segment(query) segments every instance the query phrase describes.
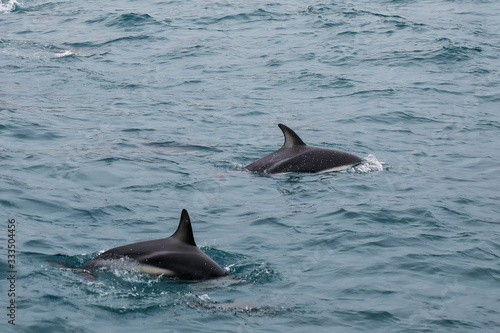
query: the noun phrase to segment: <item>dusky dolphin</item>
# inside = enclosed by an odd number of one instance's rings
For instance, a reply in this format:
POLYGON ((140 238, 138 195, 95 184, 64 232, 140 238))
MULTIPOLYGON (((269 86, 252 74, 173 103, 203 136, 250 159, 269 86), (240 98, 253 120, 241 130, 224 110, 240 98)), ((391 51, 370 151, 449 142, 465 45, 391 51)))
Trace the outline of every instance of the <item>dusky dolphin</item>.
POLYGON ((244 167, 245 170, 257 172, 261 172, 273 174, 277 173, 300 172, 305 172, 312 173, 344 170, 354 166, 362 162, 361 158, 355 155, 345 152, 328 148, 308 146, 302 140, 293 130, 282 124, 278 124, 284 135, 284 143, 282 147, 276 151, 244 167))
POLYGON ((134 243, 110 249, 101 254, 96 257, 84 267, 71 267, 90 279, 95 278, 93 271, 98 268, 109 267, 125 268, 132 267, 146 273, 185 280, 206 280, 225 276, 229 274, 212 259, 200 250, 196 245, 193 234, 190 219, 187 211, 183 209, 181 215, 179 224, 176 232, 167 238, 134 243))

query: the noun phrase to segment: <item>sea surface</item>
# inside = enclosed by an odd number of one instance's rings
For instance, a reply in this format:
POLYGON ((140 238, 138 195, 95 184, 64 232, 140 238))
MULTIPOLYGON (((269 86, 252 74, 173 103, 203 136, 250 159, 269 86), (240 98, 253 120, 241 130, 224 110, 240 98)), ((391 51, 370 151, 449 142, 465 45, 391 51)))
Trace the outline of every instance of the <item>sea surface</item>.
POLYGON ((429 332, 498 332, 500 328, 500 2, 484 0, 386 1, 140 1, 136 0, 84 1, 0 0, 0 331, 5 332, 429 332), (167 237, 176 230, 182 208, 189 210, 197 245, 231 274, 228 279, 194 282, 166 279, 115 269, 99 272, 95 282, 49 261, 60 258, 70 265, 84 265, 101 252, 124 244, 167 237), (317 174, 256 174, 240 170, 245 165, 279 148, 284 141, 278 122, 291 127, 307 144, 345 150, 364 158, 363 164, 346 171, 317 174), (7 248, 15 244, 15 265, 9 267, 7 248), (15 301, 14 324, 10 323, 10 302, 15 301), (8 224, 14 218, 15 232, 8 224))

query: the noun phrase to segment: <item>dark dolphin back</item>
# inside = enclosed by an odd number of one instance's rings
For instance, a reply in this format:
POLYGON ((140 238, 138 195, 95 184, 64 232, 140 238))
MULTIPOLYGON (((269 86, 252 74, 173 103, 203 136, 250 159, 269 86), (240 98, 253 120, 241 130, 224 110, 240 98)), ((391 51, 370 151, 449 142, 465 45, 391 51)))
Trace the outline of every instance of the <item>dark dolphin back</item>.
POLYGON ((227 275, 226 271, 207 255, 200 250, 195 243, 190 220, 187 211, 183 209, 181 216, 176 232, 167 238, 152 240, 129 244, 111 249, 94 258, 84 269, 89 270, 109 265, 109 261, 124 258, 132 259, 145 266, 149 266, 164 269, 173 273, 169 276, 187 280, 199 280, 210 279, 227 275))
POLYGON ((282 130, 284 137, 284 143, 282 147, 283 148, 292 148, 298 146, 306 146, 306 145, 298 135, 292 130, 290 128, 283 124, 278 124, 279 128, 282 130))
POLYGON ((245 170, 256 172, 269 172, 270 174, 269 168, 285 159, 289 157, 287 151, 289 149, 300 149, 307 146, 297 134, 287 126, 283 124, 277 124, 282 131, 284 136, 284 143, 282 147, 278 150, 264 157, 263 157, 244 167, 245 170))
POLYGON ((331 171, 346 169, 362 162, 362 159, 355 155, 345 152, 328 148, 308 146, 303 141, 295 132, 283 124, 278 125, 282 131, 284 136, 284 143, 282 147, 268 155, 244 167, 248 171, 272 173, 303 172, 313 173, 333 170, 331 171))
POLYGON ((185 208, 184 210, 183 208, 181 215, 180 220, 178 227, 176 231, 171 237, 176 239, 187 244, 194 246, 196 246, 196 244, 194 238, 191 224, 190 219, 188 213, 185 208))
POLYGON ((296 172, 313 173, 320 172, 345 166, 353 166, 360 163, 362 161, 358 156, 345 152, 337 150, 326 148, 307 146, 294 156, 285 160, 281 163, 276 163, 267 169, 267 173, 277 173, 296 172))
POLYGON ((227 272, 208 256, 197 248, 193 248, 190 252, 160 254, 151 256, 140 261, 143 264, 167 269, 176 273, 175 277, 184 280, 203 280, 226 276, 227 272))

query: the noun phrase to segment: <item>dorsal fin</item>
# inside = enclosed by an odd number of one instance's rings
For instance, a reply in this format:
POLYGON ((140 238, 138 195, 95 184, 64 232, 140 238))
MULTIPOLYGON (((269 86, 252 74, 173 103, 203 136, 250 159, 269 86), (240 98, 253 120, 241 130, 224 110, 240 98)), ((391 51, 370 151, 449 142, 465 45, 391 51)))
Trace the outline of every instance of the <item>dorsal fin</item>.
POLYGON ((171 237, 172 237, 180 241, 190 245, 196 246, 196 243, 195 243, 190 220, 188 213, 185 209, 183 209, 181 214, 180 221, 178 227, 176 231, 171 237))
POLYGON ((284 135, 284 142, 283 147, 290 148, 294 147, 295 146, 304 146, 306 145, 298 135, 292 130, 286 126, 282 124, 278 124, 279 127, 282 131, 284 135))

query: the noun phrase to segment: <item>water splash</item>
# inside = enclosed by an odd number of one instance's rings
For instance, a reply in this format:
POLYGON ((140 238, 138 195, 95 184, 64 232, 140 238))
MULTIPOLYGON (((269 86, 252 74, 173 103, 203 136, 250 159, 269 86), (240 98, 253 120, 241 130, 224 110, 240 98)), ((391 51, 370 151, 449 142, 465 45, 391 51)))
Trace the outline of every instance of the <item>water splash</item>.
POLYGON ((384 169, 384 162, 378 160, 373 154, 369 154, 364 160, 364 162, 359 165, 354 167, 354 172, 365 173, 367 173, 373 171, 383 171, 384 169))
POLYGON ((8 0, 7 2, 1 1, 0 2, 0 13, 4 13, 13 12, 20 8, 23 4, 15 0, 8 0))
POLYGON ((67 57, 75 55, 75 53, 73 51, 69 50, 62 50, 58 52, 53 55, 57 58, 60 58, 67 57))

